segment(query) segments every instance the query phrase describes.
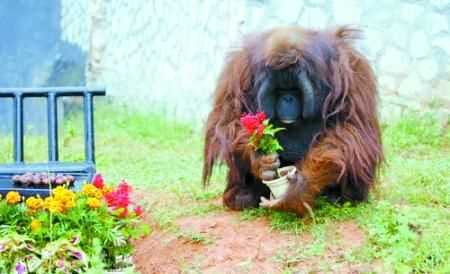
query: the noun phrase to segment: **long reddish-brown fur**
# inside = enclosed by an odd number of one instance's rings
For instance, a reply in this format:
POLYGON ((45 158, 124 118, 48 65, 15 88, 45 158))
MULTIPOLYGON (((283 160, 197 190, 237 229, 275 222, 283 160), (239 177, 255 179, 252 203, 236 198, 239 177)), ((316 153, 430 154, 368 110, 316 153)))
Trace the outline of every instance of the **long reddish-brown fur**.
MULTIPOLYGON (((377 113, 377 90, 375 78, 368 62, 350 43, 357 37, 358 30, 345 27, 324 31, 305 30, 299 27, 288 27, 275 29, 262 34, 252 36, 247 39, 241 49, 231 54, 220 77, 214 96, 213 108, 208 117, 206 128, 204 156, 203 183, 207 184, 217 161, 223 161, 229 168, 228 183, 224 196, 224 204, 237 210, 226 198, 232 194, 233 188, 242 183, 242 174, 251 171, 250 161, 251 153, 246 145, 247 137, 238 120, 245 113, 257 111, 254 85, 260 71, 266 66, 277 68, 285 68, 295 64, 305 64, 305 69, 313 63, 318 78, 326 82, 331 90, 323 104, 322 110, 323 128, 315 139, 305 157, 296 164, 305 181, 304 189, 289 189, 288 195, 293 196, 274 206, 274 208, 303 214, 308 206, 312 206, 317 195, 326 187, 334 182, 344 185, 351 184, 363 192, 367 192, 374 183, 379 165, 383 160, 383 153, 377 113)), ((363 193, 364 198, 368 193, 363 193)))

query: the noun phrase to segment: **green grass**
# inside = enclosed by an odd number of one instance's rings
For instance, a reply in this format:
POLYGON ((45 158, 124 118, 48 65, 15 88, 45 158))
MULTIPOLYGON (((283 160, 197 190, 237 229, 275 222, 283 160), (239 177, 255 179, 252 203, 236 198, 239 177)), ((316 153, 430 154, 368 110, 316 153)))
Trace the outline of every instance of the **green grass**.
MULTIPOLYGON (((381 263, 388 272, 407 273, 450 273, 450 132, 439 127, 430 115, 419 116, 410 115, 393 125, 383 126, 383 138, 386 154, 386 165, 382 170, 378 187, 368 202, 360 205, 332 205, 320 199, 313 215, 300 219, 291 214, 258 209, 243 211, 240 215, 242 221, 249 221, 258 218, 267 218, 273 229, 296 234, 311 233, 313 240, 293 249, 289 255, 280 253, 278 259, 286 262, 286 273, 295 268, 295 262, 324 256, 327 248, 336 243, 334 229, 336 225, 345 221, 355 222, 368 237, 363 247, 348 251, 342 260, 352 263, 381 263)), ((99 104, 96 110, 96 149, 98 170, 103 173, 108 181, 115 183, 124 178, 140 189, 144 189, 151 198, 148 205, 154 219, 162 228, 171 229, 179 236, 201 243, 209 243, 209 239, 197 234, 177 231, 174 222, 177 218, 194 215, 206 216, 223 211, 222 207, 213 201, 219 198, 224 186, 224 168, 214 174, 210 187, 206 191, 201 187, 202 149, 202 136, 190 126, 170 121, 158 116, 135 113, 122 107, 99 104)), ((68 117, 61 130, 61 157, 68 161, 79 161, 83 159, 82 120, 79 115, 68 117)), ((43 161, 46 155, 46 140, 39 137, 29 137, 25 140, 28 151, 26 161, 43 161)), ((8 137, 0 138, 0 146, 5 153, 0 154, 0 163, 9 162, 12 154, 12 146, 8 137)), ((327 258, 323 257, 324 269, 328 269, 327 258)))

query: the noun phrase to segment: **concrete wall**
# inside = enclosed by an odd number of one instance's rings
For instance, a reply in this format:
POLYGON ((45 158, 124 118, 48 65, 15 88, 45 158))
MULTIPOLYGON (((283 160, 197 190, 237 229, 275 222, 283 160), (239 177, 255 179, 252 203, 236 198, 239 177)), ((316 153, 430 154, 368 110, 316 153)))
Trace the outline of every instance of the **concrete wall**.
POLYGON ((332 0, 173 0, 61 0, 63 39, 79 45, 88 52, 89 58, 86 72, 88 81, 106 86, 110 95, 147 111, 161 111, 172 117, 199 121, 203 120, 210 107, 210 97, 227 52, 238 46, 243 35, 249 32, 265 30, 277 25, 298 24, 306 27, 321 28, 338 24, 352 24, 362 27, 366 38, 356 45, 368 56, 374 67, 379 81, 382 101, 382 113, 384 120, 396 117, 406 108, 419 110, 431 108, 448 116, 450 104, 450 0, 332 0))

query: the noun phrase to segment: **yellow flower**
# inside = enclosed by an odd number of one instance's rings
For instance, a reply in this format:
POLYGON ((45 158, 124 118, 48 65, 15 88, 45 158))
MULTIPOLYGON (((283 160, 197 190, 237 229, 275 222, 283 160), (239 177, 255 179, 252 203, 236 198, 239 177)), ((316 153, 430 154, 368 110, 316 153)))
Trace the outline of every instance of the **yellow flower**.
POLYGON ((33 219, 30 225, 32 232, 35 232, 41 229, 42 225, 40 221, 35 219, 33 219))
POLYGON ((93 195, 96 191, 97 188, 94 185, 90 184, 86 184, 84 185, 83 185, 82 189, 82 193, 88 196, 93 196, 93 195))
POLYGON ((96 193, 95 193, 94 197, 98 199, 102 199, 104 195, 102 191, 103 190, 97 189, 96 193))
POLYGON ((69 200, 63 203, 63 205, 65 209, 70 209, 74 207, 75 205, 75 200, 73 199, 71 200, 69 200))
POLYGON ((62 213, 64 210, 64 206, 62 202, 52 197, 47 197, 44 201, 44 208, 51 212, 52 213, 62 213))
POLYGON ((15 191, 9 191, 6 196, 6 200, 8 204, 15 204, 21 201, 21 197, 19 193, 15 191))
POLYGON ((87 205, 91 208, 99 208, 101 205, 101 201, 99 199, 95 198, 88 198, 87 203, 87 205))
POLYGON ((65 187, 59 186, 53 190, 53 196, 57 199, 63 201, 65 201, 73 199, 75 197, 75 193, 65 187))
POLYGON ((57 186, 53 191, 53 198, 61 203, 63 207, 63 209, 69 209, 74 207, 75 205, 75 193, 72 191, 64 187, 60 186, 57 186))
POLYGON ((82 189, 82 193, 87 196, 92 197, 96 197, 94 198, 100 199, 103 197, 103 193, 101 189, 99 189, 93 185, 91 184, 85 184, 82 189))
POLYGON ((31 197, 26 200, 26 204, 27 208, 33 212, 34 212, 40 209, 44 206, 44 202, 42 198, 38 197, 31 197))
POLYGON ((105 195, 113 191, 113 187, 111 186, 105 185, 102 190, 103 195, 105 195))

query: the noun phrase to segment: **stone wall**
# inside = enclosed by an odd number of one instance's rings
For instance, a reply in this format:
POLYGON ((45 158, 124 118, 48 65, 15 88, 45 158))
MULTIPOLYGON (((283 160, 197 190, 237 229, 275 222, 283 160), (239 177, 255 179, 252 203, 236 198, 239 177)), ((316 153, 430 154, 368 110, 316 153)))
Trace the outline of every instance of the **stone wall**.
POLYGON ((145 110, 162 112, 172 117, 198 121, 203 120, 210 107, 211 95, 227 52, 238 47, 243 34, 255 31, 262 31, 277 25, 298 24, 306 27, 321 28, 338 24, 353 24, 363 29, 366 38, 356 44, 370 59, 378 77, 382 101, 382 114, 385 120, 396 117, 406 108, 419 110, 431 108, 448 116, 450 105, 450 0, 332 0, 182 0, 62 0, 63 39, 79 45, 89 53, 90 58, 86 73, 91 84, 105 85, 111 96, 145 110))
MULTIPOLYGON (((60 86, 65 85, 84 85, 85 59, 85 52, 72 43, 65 42, 61 40, 62 33, 61 28, 61 1, 56 1, 14 0, 16 1, 0 1, 0 35, 2 39, 0 46, 0 87, 60 86)), ((25 134, 34 133, 46 133, 46 108, 44 99, 28 98, 24 100, 24 120, 25 134)), ((13 115, 12 100, 0 98, 0 134, 12 132, 12 119, 13 115)), ((76 21, 76 25, 82 26, 81 22, 76 21)), ((84 32, 80 29, 79 34, 84 32)))

